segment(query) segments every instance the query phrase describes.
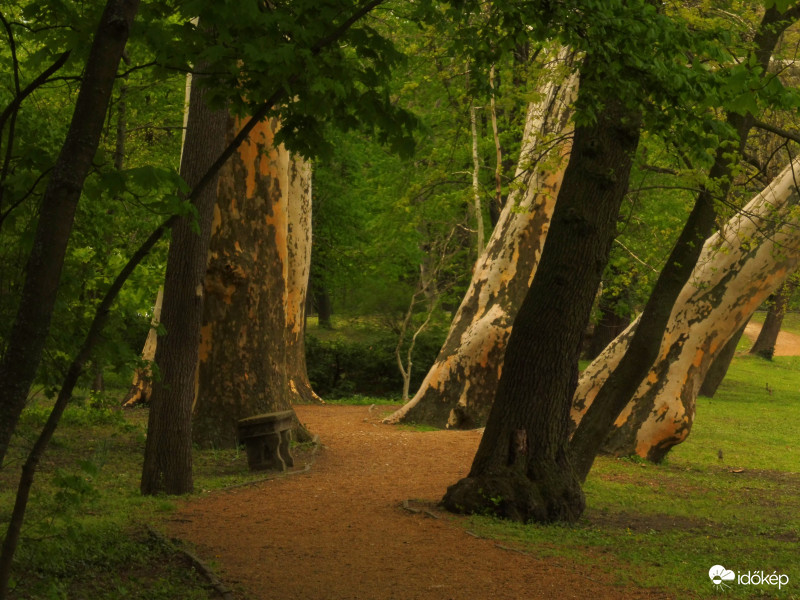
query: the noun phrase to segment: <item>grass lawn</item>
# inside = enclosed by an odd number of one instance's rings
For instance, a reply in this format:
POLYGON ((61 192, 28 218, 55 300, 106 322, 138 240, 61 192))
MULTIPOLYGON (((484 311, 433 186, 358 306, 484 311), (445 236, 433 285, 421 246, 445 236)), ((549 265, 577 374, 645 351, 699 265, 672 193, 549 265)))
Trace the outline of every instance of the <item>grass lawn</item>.
POLYGON ((800 598, 800 427, 800 357, 777 358, 771 363, 757 357, 741 356, 737 358, 714 399, 699 398, 694 428, 688 440, 671 452, 663 464, 655 465, 638 460, 599 457, 585 487, 588 508, 582 521, 574 526, 515 525, 484 517, 474 517, 471 525, 478 534, 507 540, 532 553, 565 557, 579 567, 601 567, 618 581, 654 587, 678 598, 708 598, 720 596, 708 577, 709 568, 718 564, 737 573, 760 572, 788 575, 790 582, 779 591, 776 585, 731 585, 724 597, 739 598, 763 597, 800 598), (774 390, 770 395, 765 388, 766 382, 774 390))

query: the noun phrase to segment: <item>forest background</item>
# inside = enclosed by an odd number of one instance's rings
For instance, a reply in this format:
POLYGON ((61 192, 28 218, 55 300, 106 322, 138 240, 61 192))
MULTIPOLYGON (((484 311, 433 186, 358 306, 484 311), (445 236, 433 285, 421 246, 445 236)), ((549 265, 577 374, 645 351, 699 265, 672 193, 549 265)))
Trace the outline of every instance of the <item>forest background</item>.
MULTIPOLYGON (((270 96, 270 81, 278 81, 281 96, 299 101, 268 106, 269 115, 281 123, 272 131, 297 156, 312 157, 310 277, 305 341, 308 380, 324 399, 358 395, 410 398, 436 358, 503 206, 522 186, 519 170, 528 106, 541 101, 557 47, 535 26, 555 17, 525 14, 521 7, 368 4, 349 6, 364 19, 340 35, 347 42, 321 60, 319 40, 328 41, 326 25, 342 23, 343 4, 285 9, 271 5, 216 9, 197 3, 143 6, 121 58, 81 195, 30 398, 56 397, 110 284, 139 246, 171 215, 193 215, 182 198, 193 187, 179 176, 188 63, 208 65, 210 106, 243 117, 270 96), (269 16, 283 37, 307 37, 280 53, 233 42, 259 33, 245 27, 249 9, 269 16), (185 17, 198 15, 215 28, 191 27, 185 17), (311 25, 311 14, 321 10, 320 25, 311 25), (301 81, 296 72, 315 66, 301 81)), ((587 336, 586 351, 592 359, 643 309, 700 190, 730 185, 714 221, 720 227, 794 159, 796 96, 793 86, 796 34, 792 3, 668 6, 667 17, 688 31, 699 32, 695 60, 710 80, 683 79, 667 65, 649 65, 684 113, 666 104, 669 94, 656 87, 634 102, 644 121, 611 251, 593 311, 593 336, 587 336), (707 169, 733 132, 723 113, 759 120, 758 128, 726 177, 708 180, 707 169), (776 49, 765 71, 748 55, 766 9, 786 16, 776 49)), ((88 57, 85 40, 92 37, 103 6, 16 2, 2 13, 5 36, 2 130, 0 321, 5 358, 36 236, 43 197, 67 131, 88 57)), ((141 365, 140 355, 167 260, 167 241, 159 241, 122 287, 78 383, 98 406, 114 406, 141 365)), ((583 35, 580 24, 566 22, 561 40, 594 52, 600 32, 583 35)), ((536 168, 559 170, 555 158, 543 158, 567 131, 542 139, 536 168)), ((600 110, 601 103, 579 105, 578 126, 600 110)), ((619 43, 613 21, 609 21, 608 46, 619 43)), ((642 6, 608 7, 632 14, 642 6)))

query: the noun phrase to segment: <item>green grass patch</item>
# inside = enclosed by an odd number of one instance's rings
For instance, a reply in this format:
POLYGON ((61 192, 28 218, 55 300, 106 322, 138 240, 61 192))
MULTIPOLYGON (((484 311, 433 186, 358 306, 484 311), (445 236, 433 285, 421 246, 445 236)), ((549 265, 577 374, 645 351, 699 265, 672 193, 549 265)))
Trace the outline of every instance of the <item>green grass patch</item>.
MULTIPOLYGON (((193 600, 215 598, 215 594, 180 553, 155 539, 147 532, 146 524, 157 524, 176 509, 175 501, 164 497, 142 497, 138 491, 143 457, 147 410, 117 410, 79 398, 67 409, 37 473, 13 570, 10 598, 43 599, 66 598, 166 600, 171 599, 193 600)), ((24 413, 0 476, 0 525, 5 533, 13 505, 20 468, 52 406, 50 401, 36 400, 24 413)), ((264 476, 248 472, 245 452, 233 450, 195 452, 195 487, 198 492, 250 481, 264 476)))
POLYGON ((677 598, 720 598, 707 573, 712 566, 720 564, 736 573, 758 572, 789 575, 789 583, 779 591, 776 585, 731 585, 723 597, 738 598, 800 598, 800 472, 800 444, 797 433, 800 420, 800 357, 777 357, 771 362, 756 357, 738 356, 714 399, 699 398, 693 430, 687 441, 674 449, 663 464, 655 465, 636 459, 599 458, 585 485, 588 511, 576 526, 517 525, 485 517, 472 517, 468 525, 479 534, 507 541, 536 555, 560 557, 574 562, 576 568, 601 569, 616 583, 656 588, 677 598))

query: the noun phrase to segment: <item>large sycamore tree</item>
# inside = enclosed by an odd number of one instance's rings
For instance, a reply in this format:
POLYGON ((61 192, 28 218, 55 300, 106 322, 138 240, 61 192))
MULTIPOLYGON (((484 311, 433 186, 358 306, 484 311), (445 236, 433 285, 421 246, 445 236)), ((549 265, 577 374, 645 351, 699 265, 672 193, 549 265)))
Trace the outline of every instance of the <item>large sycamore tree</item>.
MULTIPOLYGON (((690 48, 699 56, 720 51, 680 21, 664 15, 648 3, 624 2, 594 6, 591 16, 578 7, 566 8, 555 22, 562 27, 563 38, 583 53, 572 148, 536 274, 516 317, 506 349, 502 373, 483 438, 468 476, 449 488, 443 502, 451 511, 490 512, 516 520, 575 521, 585 508, 581 488, 586 456, 595 457, 591 452, 576 454, 569 440, 569 410, 577 382, 581 334, 585 328, 616 229, 620 204, 625 192, 642 122, 650 129, 674 134, 677 123, 684 148, 694 141, 705 151, 714 142, 702 132, 715 130, 709 106, 721 101, 716 91, 721 75, 705 68, 699 59, 687 65, 684 54, 690 48)), ((730 127, 717 129, 731 135, 730 127)))
MULTIPOLYGON (((193 439, 203 447, 234 447, 237 442, 237 420, 266 412, 291 410, 291 400, 299 399, 301 390, 310 392, 304 362, 297 356, 302 350, 303 321, 310 257, 310 169, 300 156, 291 156, 283 146, 274 144, 274 135, 279 126, 276 118, 259 124, 222 170, 217 191, 217 201, 211 226, 211 242, 204 284, 205 297, 193 418, 193 439)), ((238 120, 230 117, 227 137, 232 138, 238 129, 238 120)))
MULTIPOLYGON (((198 63, 207 82, 207 105, 239 115, 249 115, 226 148, 236 148, 253 134, 230 168, 246 165, 247 177, 236 185, 254 185, 258 162, 269 161, 267 145, 285 143, 288 149, 309 157, 331 149, 325 146, 324 125, 331 122, 345 128, 358 126, 374 129, 381 139, 400 152, 411 150, 413 117, 391 101, 388 85, 390 69, 402 56, 365 19, 382 1, 360 2, 333 0, 326 2, 294 2, 289 5, 267 5, 250 1, 220 6, 216 3, 186 4, 186 10, 199 11, 200 26, 194 28, 198 63), (268 136, 255 132, 265 118, 279 118, 282 127, 268 136), (203 22, 214 26, 204 29, 203 22)), ((182 258, 168 261, 162 316, 166 334, 159 344, 155 360, 162 378, 153 393, 141 486, 143 494, 186 493, 193 489, 191 454, 191 418, 204 306, 204 277, 208 256, 208 242, 185 238, 178 249, 174 238, 169 254, 182 258), (192 275, 170 289, 170 282, 181 270, 192 275), (169 325, 168 314, 176 319, 169 325)), ((197 223, 201 239, 210 239, 214 211, 199 211, 197 223)), ((211 286, 224 299, 227 282, 213 271, 219 266, 211 261, 211 286)), ((286 303, 278 299, 274 306, 265 300, 259 310, 284 310, 286 303)), ((212 166, 220 166, 233 154, 233 150, 215 160, 212 166)), ((225 374, 229 382, 249 374, 241 372, 225 374)), ((260 178, 259 185, 274 185, 273 177, 260 178)), ((285 394, 281 375, 277 394, 285 394)), ((228 213, 235 196, 226 197, 228 213)), ((237 264, 226 276, 237 277, 237 264)), ((224 128, 213 143, 226 138, 224 128)), ((275 235, 282 235, 284 225, 275 228, 275 235)))

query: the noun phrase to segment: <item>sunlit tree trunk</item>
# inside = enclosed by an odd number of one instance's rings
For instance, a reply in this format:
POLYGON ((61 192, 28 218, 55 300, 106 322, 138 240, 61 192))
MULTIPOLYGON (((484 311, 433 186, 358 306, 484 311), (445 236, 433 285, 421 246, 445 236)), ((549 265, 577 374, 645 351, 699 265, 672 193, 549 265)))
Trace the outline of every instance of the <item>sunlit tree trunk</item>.
MULTIPOLYGON (((141 403, 148 403, 152 392, 152 374, 150 366, 146 364, 144 367, 136 369, 131 387, 122 402, 123 406, 128 407, 141 403)), ((158 335, 158 328, 160 321, 163 298, 163 288, 159 288, 151 320, 151 325, 142 351, 141 358, 145 363, 151 363, 155 358, 158 335)))
POLYGON ((570 144, 569 129, 570 105, 577 91, 577 76, 565 77, 572 64, 572 56, 564 49, 542 87, 541 101, 529 105, 516 179, 518 183, 510 194, 485 251, 476 264, 470 286, 456 314, 443 347, 416 394, 410 401, 388 418, 387 422, 404 421, 429 424, 441 427, 468 428, 483 425, 488 417, 502 368, 504 352, 514 317, 527 292, 536 269, 562 180, 570 144))
MULTIPOLYGON (((727 342, 769 295, 779 288, 796 267, 800 258, 800 238, 797 234, 800 219, 789 210, 800 199, 796 185, 800 172, 800 159, 784 170, 778 178, 757 196, 718 233, 708 239, 692 276, 672 310, 669 323, 663 335, 657 361, 615 423, 603 449, 616 455, 635 454, 656 461, 662 460, 670 448, 684 440, 689 433, 694 418, 696 396, 708 367, 727 342)), ((620 336, 582 373, 573 406, 572 419, 577 425, 610 372, 614 370, 625 352, 637 320, 620 336)))
MULTIPOLYGON (((237 442, 237 423, 240 419, 264 413, 291 409, 290 376, 287 366, 288 353, 298 351, 296 337, 302 337, 303 315, 308 272, 309 178, 308 167, 301 159, 294 163, 284 147, 273 145, 278 120, 260 123, 223 169, 220 176, 205 283, 206 298, 198 365, 196 398, 193 414, 193 440, 203 447, 234 447, 237 442), (299 259, 296 272, 289 266, 293 258, 299 259)), ((231 117, 228 122, 228 138, 232 139, 239 129, 239 121, 231 117)))
POLYGON ((311 173, 311 165, 298 155, 293 155, 289 166, 288 195, 288 260, 286 330, 286 353, 289 400, 290 404, 318 402, 322 401, 313 390, 308 379, 305 351, 305 328, 312 246, 311 191, 312 180, 311 173))

